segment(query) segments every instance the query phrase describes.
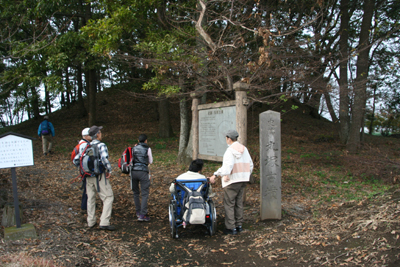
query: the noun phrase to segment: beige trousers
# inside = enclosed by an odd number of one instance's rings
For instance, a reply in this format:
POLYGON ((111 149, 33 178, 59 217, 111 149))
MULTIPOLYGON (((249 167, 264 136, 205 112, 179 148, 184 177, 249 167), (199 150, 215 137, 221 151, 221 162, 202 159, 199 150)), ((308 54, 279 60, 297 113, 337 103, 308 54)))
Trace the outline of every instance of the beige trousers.
POLYGON ((103 207, 102 214, 100 218, 100 226, 106 226, 110 225, 110 220, 112 212, 112 206, 114 198, 113 191, 109 179, 105 179, 105 175, 104 173, 99 176, 99 182, 98 180, 99 188, 99 192, 96 190, 98 189, 97 185, 97 181, 96 177, 86 177, 86 187, 88 199, 87 204, 87 222, 89 227, 93 226, 97 221, 95 213, 96 205, 96 194, 97 192, 103 203, 103 207))
POLYGON ((53 142, 53 138, 51 134, 47 135, 43 135, 42 137, 42 141, 43 153, 47 153, 46 154, 50 151, 51 151, 52 146, 53 142))

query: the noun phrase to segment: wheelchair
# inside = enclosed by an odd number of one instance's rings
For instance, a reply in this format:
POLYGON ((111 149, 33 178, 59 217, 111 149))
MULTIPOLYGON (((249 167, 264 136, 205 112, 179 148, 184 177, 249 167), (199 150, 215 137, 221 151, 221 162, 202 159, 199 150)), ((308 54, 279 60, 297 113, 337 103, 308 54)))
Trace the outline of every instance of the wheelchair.
POLYGON ((189 223, 185 221, 183 217, 184 213, 184 200, 188 190, 196 191, 202 186, 200 190, 202 196, 206 204, 206 208, 205 223, 201 225, 206 227, 210 236, 214 235, 216 232, 216 212, 215 205, 211 197, 208 196, 209 188, 209 183, 208 179, 204 178, 205 179, 187 180, 174 180, 175 186, 175 192, 171 194, 172 198, 171 198, 169 206, 169 221, 171 233, 171 238, 179 238, 178 229, 181 227, 185 228, 189 223))

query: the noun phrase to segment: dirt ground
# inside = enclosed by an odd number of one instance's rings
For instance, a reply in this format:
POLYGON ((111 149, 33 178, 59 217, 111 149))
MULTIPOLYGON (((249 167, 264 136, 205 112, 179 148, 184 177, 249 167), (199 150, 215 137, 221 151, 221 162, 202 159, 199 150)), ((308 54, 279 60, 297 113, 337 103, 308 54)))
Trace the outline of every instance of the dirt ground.
MULTIPOLYGON (((118 156, 126 138, 122 128, 118 134, 105 131, 105 137, 110 147, 118 145, 120 149, 112 152, 113 175, 111 179, 114 195, 112 222, 118 229, 113 232, 87 228, 86 215, 80 211, 81 192, 79 183, 70 183, 78 174, 67 156, 79 137, 70 138, 70 131, 79 132, 84 126, 83 119, 76 119, 69 113, 53 114, 54 125, 58 131, 57 139, 58 149, 55 154, 47 157, 41 155, 41 140, 34 140, 35 166, 17 168, 18 192, 23 211, 23 223, 33 223, 39 239, 12 241, 6 241, 0 234, 0 266, 199 266, 354 266, 400 266, 400 192, 396 186, 383 193, 358 200, 320 203, 317 198, 306 195, 310 187, 322 186, 305 182, 294 191, 295 180, 290 180, 291 175, 302 168, 318 169, 318 164, 339 164, 336 159, 303 161, 298 165, 298 159, 288 152, 289 147, 300 146, 307 150, 309 145, 315 151, 331 151, 343 149, 336 142, 319 142, 312 133, 323 128, 319 122, 314 125, 295 124, 301 116, 283 120, 282 156, 284 169, 282 173, 282 220, 260 221, 260 196, 259 183, 251 184, 247 187, 246 196, 244 232, 234 236, 223 235, 224 224, 223 193, 219 183, 214 186, 218 230, 216 235, 210 237, 203 226, 191 226, 185 229, 179 229, 179 239, 171 238, 168 220, 169 184, 183 168, 173 165, 156 165, 151 168, 153 177, 149 202, 150 222, 138 222, 135 215, 132 192, 130 188, 128 176, 120 173, 117 166, 118 156)), ((391 161, 398 161, 398 153, 388 159, 381 145, 365 145, 364 152, 369 154, 363 157, 341 154, 339 162, 355 174, 366 170, 389 179, 398 179, 385 166, 391 161), (364 166, 362 161, 369 161, 364 166)), ((115 111, 107 117, 100 114, 101 121, 99 125, 107 125, 110 130, 118 123, 123 105, 114 105, 115 111)), ((10 169, 0 169, 0 188, 8 192, 8 199, 12 201, 11 174, 10 169)), ((398 146, 399 142, 385 140, 390 150, 398 146)), ((257 130, 257 120, 253 118, 249 123, 251 129, 257 130)), ((23 135, 35 131, 36 123, 26 129, 23 135)), ((100 217, 102 205, 98 198, 96 215, 100 217)), ((147 125, 134 125, 138 129, 149 129, 147 125)), ((329 140, 330 135, 318 136, 329 140)), ((302 177, 293 176, 301 182, 302 177)), ((257 155, 253 158, 257 166, 257 155)), ((108 104, 115 104, 111 99, 108 104)), ((251 152, 256 150, 250 146, 251 152)))
MULTIPOLYGON (((223 217, 222 192, 220 188, 215 188, 218 218, 218 230, 215 236, 210 237, 203 226, 191 226, 185 229, 180 229, 179 239, 171 239, 168 221, 168 185, 171 179, 165 171, 153 171, 154 177, 149 205, 151 222, 138 222, 135 218, 132 195, 127 176, 116 174, 112 179, 115 197, 112 223, 117 227, 117 231, 111 232, 86 228, 86 214, 81 214, 79 184, 70 184, 71 179, 77 174, 70 166, 70 162, 55 155, 47 158, 42 156, 35 159, 35 166, 22 168, 18 168, 17 175, 20 199, 23 209, 23 223, 34 223, 39 239, 31 240, 7 241, 0 239, 1 267, 13 262, 12 255, 27 257, 31 256, 46 259, 55 266, 218 266, 222 265, 241 266, 255 265, 260 266, 336 266, 340 265, 353 266, 400 266, 399 236, 400 232, 399 218, 400 192, 396 191, 370 201, 344 203, 340 206, 325 206, 318 210, 300 203, 307 203, 296 199, 302 196, 282 194, 283 219, 274 221, 259 221, 258 185, 254 184, 247 188, 247 202, 245 210, 245 231, 236 236, 223 235, 223 217), (316 210, 319 216, 315 216, 316 210)), ((101 213, 101 201, 97 200, 97 216, 101 213)), ((7 171, 1 169, 1 178, 7 177, 7 171)))

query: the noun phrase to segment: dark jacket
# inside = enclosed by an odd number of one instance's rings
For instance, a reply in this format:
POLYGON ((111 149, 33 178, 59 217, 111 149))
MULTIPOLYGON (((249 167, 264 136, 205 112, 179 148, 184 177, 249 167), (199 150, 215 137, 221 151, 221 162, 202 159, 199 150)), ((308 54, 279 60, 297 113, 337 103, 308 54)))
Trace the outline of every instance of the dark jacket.
POLYGON ((133 162, 132 171, 140 171, 149 172, 148 166, 149 162, 148 152, 149 148, 149 146, 145 143, 139 143, 137 146, 133 147, 132 152, 132 156, 133 162))

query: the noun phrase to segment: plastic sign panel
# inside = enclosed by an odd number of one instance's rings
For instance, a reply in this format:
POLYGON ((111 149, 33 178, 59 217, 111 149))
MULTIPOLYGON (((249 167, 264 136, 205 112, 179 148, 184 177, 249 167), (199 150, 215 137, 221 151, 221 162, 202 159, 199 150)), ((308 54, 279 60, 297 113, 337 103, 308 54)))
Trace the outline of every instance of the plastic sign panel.
POLYGON ((9 135, 4 135, 0 137, 0 168, 10 168, 26 166, 30 166, 34 165, 33 148, 32 141, 31 139, 12 134, 7 134, 9 135))
POLYGON ((227 106, 229 107, 224 107, 201 110, 199 110, 199 154, 211 156, 218 156, 222 158, 227 148, 226 139, 225 138, 227 131, 232 129, 236 130, 236 106, 227 106))

